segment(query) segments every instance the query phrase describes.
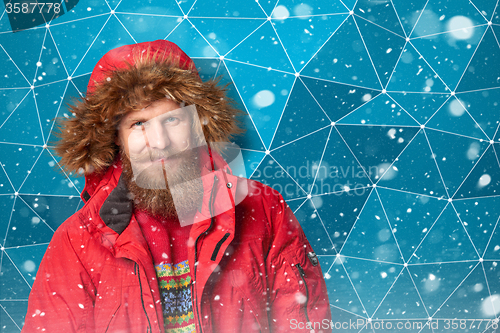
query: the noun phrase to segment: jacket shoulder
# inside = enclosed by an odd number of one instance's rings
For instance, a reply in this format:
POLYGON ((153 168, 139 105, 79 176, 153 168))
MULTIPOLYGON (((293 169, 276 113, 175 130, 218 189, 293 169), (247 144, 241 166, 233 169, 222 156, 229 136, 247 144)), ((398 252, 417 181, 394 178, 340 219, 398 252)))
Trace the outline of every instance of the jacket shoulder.
POLYGON ((238 182, 246 182, 247 194, 248 199, 252 201, 260 201, 265 202, 271 206, 281 204, 286 204, 281 194, 276 190, 256 180, 240 178, 238 182))

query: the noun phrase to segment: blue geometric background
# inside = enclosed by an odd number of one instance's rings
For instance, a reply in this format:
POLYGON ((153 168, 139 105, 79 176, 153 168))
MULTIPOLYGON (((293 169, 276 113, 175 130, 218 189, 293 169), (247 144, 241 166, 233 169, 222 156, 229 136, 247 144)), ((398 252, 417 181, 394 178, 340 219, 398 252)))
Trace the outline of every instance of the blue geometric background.
MULTIPOLYGON (((80 207, 84 178, 63 174, 49 142, 54 139, 54 117, 71 117, 65 105, 73 98, 84 94, 93 66, 106 51, 122 45, 158 39, 172 40, 194 59, 204 79, 223 75, 222 83, 232 82, 230 94, 247 113, 243 120, 247 133, 235 141, 242 149, 248 175, 280 191, 294 211, 319 257, 327 284, 334 322, 363 320, 420 321, 441 319, 439 329, 424 327, 420 332, 444 332, 445 319, 467 319, 467 332, 492 331, 496 324, 469 319, 496 319, 500 314, 500 144, 500 5, 497 0, 303 0, 229 0, 225 1, 193 0, 108 1, 88 0, 63 2, 60 13, 52 21, 47 13, 33 21, 28 14, 13 14, 4 9, 0 17, 0 273, 0 331, 17 333, 22 328, 30 289, 40 261, 55 229, 80 207)), ((373 332, 360 327, 342 332, 373 332)))

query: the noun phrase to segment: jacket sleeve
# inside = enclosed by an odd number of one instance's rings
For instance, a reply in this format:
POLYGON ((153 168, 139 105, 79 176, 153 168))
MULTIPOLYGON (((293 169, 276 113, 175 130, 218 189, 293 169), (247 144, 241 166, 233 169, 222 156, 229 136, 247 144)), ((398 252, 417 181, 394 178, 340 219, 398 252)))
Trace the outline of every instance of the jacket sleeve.
POLYGON ((271 207, 273 238, 266 261, 267 265, 269 292, 268 298, 270 303, 268 315, 271 326, 271 332, 309 332, 313 329, 317 332, 330 332, 331 313, 326 286, 322 273, 319 262, 300 225, 293 213, 280 195, 279 203, 271 207))
POLYGON ((82 241, 81 236, 78 232, 69 233, 63 224, 55 233, 40 264, 29 298, 23 333, 34 332, 93 332, 93 327, 85 327, 89 323, 93 323, 88 317, 93 315, 94 288, 92 282, 75 249, 76 246, 80 247, 79 251, 86 246, 82 241))

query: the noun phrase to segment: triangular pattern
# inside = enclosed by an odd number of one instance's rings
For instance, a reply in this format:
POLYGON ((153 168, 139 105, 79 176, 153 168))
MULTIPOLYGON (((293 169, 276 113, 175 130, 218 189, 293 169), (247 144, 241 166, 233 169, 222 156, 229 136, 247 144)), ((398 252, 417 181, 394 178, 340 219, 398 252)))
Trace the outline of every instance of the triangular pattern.
POLYGON ((260 0, 259 3, 259 5, 268 16, 270 16, 272 13, 278 2, 278 0, 260 0))
POLYGON ((337 121, 354 110, 377 96, 381 92, 375 90, 362 88, 320 80, 305 77, 301 77, 301 79, 323 110, 333 122, 337 121))
POLYGON ((464 225, 475 247, 482 258, 486 250, 486 246, 490 243, 490 249, 495 249, 500 243, 500 239, 495 239, 495 234, 492 234, 495 228, 499 229, 498 223, 500 216, 500 197, 483 197, 485 198, 475 199, 457 200, 453 201, 453 205, 460 219, 464 225))
MULTIPOLYGON (((0 238, 2 241, 2 245, 7 233, 8 232, 9 222, 11 220, 12 210, 13 210, 16 198, 14 195, 4 195, 0 197, 0 213, 2 217, 2 224, 0 228, 0 238)), ((2 188, 2 191, 5 186, 5 184, 2 188)))
MULTIPOLYGON (((375 126, 366 128, 362 133, 358 133, 358 126, 338 125, 337 128, 340 134, 352 151, 360 163, 373 181, 377 181, 411 141, 419 130, 419 127, 375 126)), ((383 179, 387 180, 391 176, 387 172, 383 179)))
POLYGON ((400 107, 390 98, 385 94, 381 94, 371 100, 359 108, 338 121, 338 124, 371 125, 384 125, 417 126, 419 125, 405 110, 400 107))
POLYGON ((311 134, 272 151, 273 156, 280 165, 290 165, 293 160, 295 167, 287 170, 291 177, 295 179, 300 186, 309 193, 313 191, 312 183, 316 174, 315 171, 321 162, 321 150, 310 150, 311 145, 325 146, 329 135, 330 128, 327 128, 311 134))
POLYGON ((14 187, 13 189, 11 183, 4 170, 5 169, 1 169, 0 172, 0 188, 3 194, 7 194, 14 193, 15 191, 14 187))
POLYGON ((419 18, 418 22, 415 26, 411 37, 435 35, 433 34, 449 31, 455 31, 459 36, 463 36, 464 30, 471 27, 486 23, 487 21, 478 11, 471 1, 465 0, 444 0, 442 1, 430 1, 426 4, 425 8, 419 18), (447 14, 444 18, 440 19, 441 15, 446 11, 447 14))
POLYGON ((20 195, 23 201, 30 207, 32 211, 36 212, 36 215, 51 228, 55 230, 66 220, 65 216, 70 216, 75 213, 78 207, 82 202, 79 195, 75 195, 66 197, 60 196, 27 195, 20 195), (52 208, 57 207, 57 212, 52 208))
MULTIPOLYGON (((23 325, 30 285, 42 254, 55 229, 83 205, 79 195, 83 189, 84 178, 57 172, 59 157, 54 154, 55 134, 59 131, 52 121, 55 116, 72 116, 66 105, 85 95, 91 70, 101 55, 119 45, 165 38, 178 44, 195 62, 204 81, 221 75, 220 85, 227 85, 228 95, 243 112, 239 118, 246 131, 233 140, 240 146, 247 174, 279 191, 295 213, 322 265, 334 323, 363 320, 421 321, 441 319, 439 328, 424 327, 419 333, 435 333, 447 319, 493 319, 499 315, 500 206, 500 134, 498 113, 500 64, 500 5, 497 0, 393 0, 389 1, 341 0, 306 2, 291 0, 232 1, 217 3, 210 0, 150 0, 144 3, 115 0, 107 1, 69 1, 62 6, 70 11, 45 23, 35 16, 30 28, 12 33, 7 10, 0 17, 0 61, 3 65, 0 80, 0 258, 0 331, 20 331, 23 325)), ((367 327, 354 330, 341 328, 336 331, 363 333, 375 331, 367 327)))
POLYGON ((413 30, 420 16, 428 1, 429 0, 418 0, 409 2, 405 0, 391 0, 393 5, 406 34, 406 36, 409 36, 413 30))
POLYGON ((421 124, 425 124, 440 107, 450 98, 451 94, 441 94, 419 93, 405 93, 391 92, 390 95, 392 99, 412 116, 416 120, 421 124))
POLYGON ((116 1, 116 4, 111 5, 112 9, 115 9, 116 12, 136 13, 155 15, 176 16, 180 17, 184 15, 181 9, 182 7, 184 9, 184 13, 188 14, 187 13, 192 4, 193 3, 189 4, 190 1, 178 1, 179 5, 171 4, 161 0, 148 0, 147 3, 134 2, 124 1, 116 1), (115 8, 117 3, 119 3, 119 7, 115 8))
POLYGON ((445 133, 443 133, 427 129, 426 133, 430 143, 432 150, 447 189, 450 194, 454 193, 462 183, 488 146, 487 142, 445 133), (465 152, 464 154, 454 154, 450 152, 449 147, 443 147, 437 143, 444 141, 457 148, 465 152))
POLYGON ((426 264, 427 265, 409 265, 408 269, 415 282, 416 287, 426 309, 432 317, 445 301, 468 275, 476 265, 476 263, 464 262, 462 263, 426 264), (449 278, 451 276, 454 278, 449 278))
POLYGON ((379 319, 398 319, 403 318, 408 319, 415 318, 424 318, 428 317, 417 290, 415 288, 414 282, 411 278, 407 269, 404 269, 399 276, 380 305, 375 314, 375 317, 379 319), (401 303, 399 301, 403 298, 405 301, 401 303), (398 304, 395 307, 394 304, 398 304))
MULTIPOLYGON (((376 70, 383 86, 386 86, 392 74, 394 67, 398 60, 405 45, 405 39, 391 31, 388 31, 368 21, 358 19, 356 22, 371 57, 376 65, 376 70)), ((392 7, 389 1, 386 3, 381 3, 386 7, 392 7)), ((400 23, 396 21, 396 26, 400 23)), ((368 17, 372 17, 371 13, 368 17)))
MULTIPOLYGON (((200 77, 204 81, 208 81, 206 80, 214 79, 221 74, 222 68, 226 68, 225 67, 222 61, 217 59, 193 59, 194 63, 195 61, 196 68, 200 77)), ((223 78, 222 84, 231 83, 230 78, 223 78)))
POLYGON ((337 252, 340 252, 341 248, 352 229, 352 227, 357 219, 357 216, 362 209, 371 192, 370 188, 366 188, 351 192, 343 192, 326 195, 317 196, 313 196, 311 200, 312 200, 324 225, 337 252), (336 207, 335 211, 331 211, 331 207, 336 207))
POLYGON ((491 20, 494 10, 497 6, 498 0, 474 0, 473 3, 484 17, 488 20, 491 20))
POLYGON ((40 245, 36 245, 27 247, 15 248, 11 248, 5 250, 14 264, 19 270, 23 276, 30 286, 32 286, 35 279, 36 272, 44 254, 47 248, 48 244, 44 244, 40 245))
POLYGON ((292 211, 293 212, 297 211, 301 206, 307 203, 311 203, 310 199, 298 198, 296 199, 292 199, 287 201, 288 206, 289 206, 292 211))
POLYGON ((336 254, 331 238, 328 234, 324 224, 317 212, 311 204, 306 202, 303 206, 294 213, 301 225, 311 245, 318 255, 332 255, 336 254))
MULTIPOLYGON (((284 11, 285 8, 288 13, 288 17, 301 17, 304 19, 309 19, 310 16, 315 15, 322 15, 320 16, 343 13, 349 12, 341 0, 317 1, 310 3, 306 3, 300 2, 296 0, 280 0, 277 7, 276 6, 275 12, 279 10, 284 11)), ((276 15, 280 17, 283 17, 283 15, 276 15)))
POLYGON ((214 3, 210 0, 197 0, 189 13, 189 15, 195 16, 212 17, 251 18, 266 18, 265 14, 256 2, 246 3, 244 7, 237 1, 220 2, 214 5, 214 3))
POLYGON ((462 92, 495 87, 500 87, 500 81, 498 78, 500 75, 500 67, 493 65, 499 63, 500 59, 500 48, 492 29, 488 29, 485 33, 483 38, 476 51, 469 65, 462 78, 457 90, 462 92))
POLYGON ((293 88, 274 137, 272 147, 277 147, 311 133, 330 124, 326 115, 320 107, 317 102, 300 80, 297 80, 293 88))
MULTIPOLYGON (((245 39, 242 44, 248 44, 250 39, 251 43, 257 47, 256 43, 260 40, 265 40, 263 45, 270 46, 278 39, 274 33, 269 33, 269 29, 262 28, 261 25, 267 21, 260 19, 251 19, 245 20, 243 27, 239 20, 223 19, 191 18, 190 21, 195 25, 198 30, 220 55, 227 56, 231 59, 240 60, 237 56, 233 58, 233 53, 227 54, 234 48, 239 46, 241 41, 245 39), (266 38, 260 38, 264 36, 266 38)), ((259 57, 255 57, 252 61, 246 61, 256 64, 259 57)), ((260 52, 268 52, 266 47, 259 48, 260 52)), ((258 50, 249 50, 256 52, 258 50)), ((244 57, 242 59, 248 59, 244 57)), ((263 25, 268 26, 269 24, 263 25)), ((279 59, 280 57, 275 57, 279 59)))
POLYGON ((346 271, 350 276, 358 295, 367 312, 368 316, 372 316, 388 291, 399 275, 402 268, 402 265, 391 264, 380 262, 369 261, 350 258, 346 258, 344 264, 346 271), (373 284, 377 285, 377 288, 372 288, 373 284))
POLYGON ((498 5, 498 1, 496 6, 494 13, 493 13, 491 21, 498 24, 500 21, 500 9, 498 5))
POLYGON ((0 18, 0 32, 8 32, 12 31, 12 29, 11 24, 10 24, 8 15, 1 15, 0 18))
POLYGON ((426 127, 450 133, 489 141, 485 134, 466 110, 462 101, 452 96, 432 117, 426 124, 426 127))
POLYGON ((388 91, 427 92, 449 92, 449 89, 441 79, 421 56, 411 43, 407 43, 396 67, 393 72, 387 88, 388 91))
POLYGON ((422 263, 434 263, 460 261, 473 260, 480 259, 463 225, 458 218, 452 206, 448 205, 440 216, 425 236, 422 242, 413 255, 410 261, 411 264, 422 263))
POLYGON ((87 52, 78 65, 77 69, 72 73, 72 76, 76 76, 92 72, 93 69, 98 60, 110 49, 107 43, 114 43, 113 48, 114 48, 128 44, 132 44, 135 42, 124 27, 120 23, 114 15, 112 15, 103 27, 100 33, 96 38, 91 47, 87 51, 87 52), (111 34, 114 38, 109 38, 111 34))
MULTIPOLYGON (((266 22, 227 55, 226 55, 228 59, 238 61, 246 61, 246 63, 252 63, 264 67, 285 71, 290 73, 294 73, 294 70, 288 59, 287 55, 276 34, 270 22, 266 22), (264 63, 259 59, 265 59, 264 63)), ((225 50, 220 54, 224 54, 230 50, 225 50)), ((257 28, 262 22, 257 21, 256 23, 261 23, 254 28, 257 28)))
POLYGON ((178 45, 181 49, 187 53, 192 57, 218 57, 220 56, 195 28, 189 20, 184 19, 166 38, 168 40, 178 45))
POLYGON ((16 201, 14 209, 7 234, 4 247, 13 247, 46 243, 50 241, 55 231, 47 225, 31 208, 24 203, 24 201, 18 198, 16 201))
POLYGON ((77 5, 63 15, 50 22, 53 27, 58 25, 62 26, 69 26, 63 23, 78 21, 87 19, 92 18, 96 16, 101 16, 111 11, 110 7, 106 1, 102 2, 95 2, 89 3, 85 5, 77 5))
MULTIPOLYGON (((273 20, 273 25, 280 39, 284 46, 288 56, 291 60, 296 71, 300 72, 307 63, 310 58, 320 50, 323 45, 340 26, 348 16, 346 13, 345 15, 313 16, 307 17, 289 18, 285 20, 273 20), (300 43, 297 42, 299 39, 300 43)), ((335 1, 330 2, 335 3, 335 1)))
POLYGON ((5 53, 3 49, 0 52, 0 60, 4 67, 2 70, 3 75, 0 76, 0 88, 23 87, 29 87, 30 83, 28 78, 24 77, 17 66, 13 61, 9 54, 5 53))
POLYGON ((371 62, 355 23, 351 16, 349 17, 302 71, 301 73, 306 76, 332 81, 375 89, 380 89, 381 85, 374 68, 371 62), (355 73, 365 73, 361 78, 355 73))
POLYGON ((372 191, 363 209, 350 233, 349 237, 353 237, 356 241, 351 243, 347 238, 347 242, 342 249, 341 254, 350 257, 362 258, 379 262, 394 263, 403 263, 403 259, 399 252, 398 246, 377 195, 376 191, 372 191))
POLYGON ((498 154, 500 150, 496 149, 496 153, 493 145, 490 145, 465 180, 454 196, 458 198, 467 198, 480 196, 497 195, 500 193, 500 179, 492 175, 496 175, 500 166, 499 158, 498 154))
POLYGON ((500 99, 500 89, 490 89, 488 90, 466 93, 461 93, 456 95, 465 107, 465 108, 477 123, 481 129, 491 139, 493 139, 494 134, 500 123, 500 120, 496 114, 488 112, 498 106, 498 102, 500 99))
MULTIPOLYGON (((400 36, 404 37, 405 35, 398 17, 395 11, 394 7, 391 2, 384 2, 365 0, 358 0, 355 7, 354 12, 359 16, 369 21, 374 23, 391 32, 400 36)), ((358 20, 358 25, 360 23, 358 20)))
MULTIPOLYGON (((104 25, 108 20, 110 16, 97 16, 87 19, 73 22, 69 25, 64 24, 51 27, 51 32, 57 47, 63 58, 67 69, 71 76, 74 76, 74 72, 84 56, 86 54, 104 25), (64 47, 67 35, 70 35, 79 40, 74 44, 71 49, 64 47)), ((63 15, 64 18, 67 15, 63 15)))
POLYGON ((163 39, 173 31, 182 20, 181 17, 142 15, 116 14, 117 17, 137 42, 143 42, 152 40, 163 39))
POLYGON ((2 329, 7 332, 15 332, 19 331, 22 327, 24 321, 25 311, 23 311, 27 306, 27 301, 20 301, 16 300, 12 301, 7 300, 0 302, 0 321, 2 324, 2 329))
MULTIPOLYGON (((349 280, 349 272, 346 272, 344 267, 342 264, 343 259, 336 259, 333 265, 325 272, 325 280, 329 294, 330 303, 334 309, 345 309, 351 319, 353 313, 360 317, 354 317, 356 320, 360 318, 366 318, 363 306, 360 302, 355 289, 349 280)), ((343 316, 347 316, 344 311, 343 316)), ((342 312, 337 310, 335 313, 342 312)))
POLYGON ((47 34, 45 38, 40 58, 36 64, 37 68, 36 75, 33 82, 35 86, 37 86, 51 82, 65 79, 69 76, 62 60, 58 52, 58 50, 50 34, 47 34))
POLYGON ((412 44, 429 63, 436 72, 447 84, 451 90, 455 90, 477 46, 481 40, 486 30, 486 26, 480 26, 475 28, 465 28, 461 30, 451 32, 432 36, 432 37, 412 39, 412 44), (448 50, 442 50, 446 46, 448 50))
POLYGON ((268 154, 253 173, 252 179, 267 185, 280 192, 285 200, 296 198, 306 197, 307 194, 304 189, 299 186, 296 181, 287 174, 284 169, 280 167, 272 157, 268 154), (271 174, 273 178, 270 178, 271 174))
POLYGON ((30 89, 11 89, 7 90, 3 90, 0 96, 0 104, 2 108, 0 111, 0 127, 16 110, 16 108, 20 107, 21 103, 27 98, 31 95, 30 89))
POLYGON ((446 197, 446 192, 441 177, 437 168, 427 141, 423 132, 419 132, 408 146, 398 158, 389 171, 384 174, 379 181, 379 185, 410 192, 433 196, 446 197))
POLYGON ((4 250, 1 250, 2 254, 1 268, 2 275, 0 275, 0 285, 2 285, 2 288, 0 288, 0 299, 5 300, 15 300, 19 299, 24 300, 28 299, 29 294, 31 289, 29 283, 25 279, 18 271, 16 267, 4 252, 4 250))
POLYGON ((241 152, 244 160, 246 173, 247 178, 251 178, 250 177, 254 172, 262 161, 265 156, 265 153, 261 152, 254 151, 248 150, 242 150, 241 152))
POLYGON ((80 94, 85 95, 86 89, 87 91, 87 86, 90 79, 90 74, 85 74, 87 75, 82 75, 74 78, 71 80, 72 84, 75 89, 73 89, 69 86, 67 91, 66 92, 65 101, 63 101, 67 104, 71 102, 70 99, 73 97, 77 98, 81 97, 80 94))
POLYGON ((338 195, 343 192, 353 190, 362 192, 370 190, 365 188, 370 185, 370 169, 364 169, 353 154, 340 135, 337 129, 334 128, 331 132, 321 162, 318 166, 314 165, 310 167, 314 172, 313 176, 316 177, 314 188, 314 194, 325 194, 334 193, 338 195))
POLYGON ((246 108, 252 119, 266 147, 270 146, 277 124, 278 124, 288 98, 288 94, 274 88, 277 86, 290 91, 295 80, 294 76, 253 66, 227 61, 226 66, 234 79, 234 83, 244 103, 246 108), (259 81, 261 85, 247 85, 247 81, 259 81))
POLYGON ((53 128, 55 119, 63 103, 63 97, 68 87, 71 83, 67 80, 53 84, 36 87, 34 91, 36 103, 36 110, 40 119, 43 132, 43 136, 46 142, 53 128), (39 97, 43 96, 43 98, 39 97))
POLYGON ((78 192, 75 188, 73 183, 68 179, 59 167, 57 163, 52 157, 48 150, 44 150, 33 167, 30 171, 29 175, 19 190, 20 193, 29 193, 74 196, 79 196, 78 192), (52 175, 52 177, 47 177, 47 175, 52 175))
POLYGON ((4 144, 0 144, 0 160, 5 171, 10 181, 17 192, 18 190, 28 175, 28 171, 31 170, 36 160, 42 152, 42 147, 22 145, 4 144))
POLYGON ((184 13, 184 14, 188 14, 188 13, 197 0, 176 0, 177 5, 180 6, 180 7, 184 13))
POLYGON ((240 146, 244 146, 249 149, 264 151, 265 148, 262 142, 262 139, 259 134, 250 116, 248 115, 243 116, 238 119, 241 121, 242 125, 246 130, 244 134, 239 136, 234 139, 234 142, 240 146), (252 144, 248 144, 249 141, 252 144))
POLYGON ((424 196, 398 192, 382 188, 378 188, 377 190, 383 207, 396 240, 405 262, 408 262, 415 250, 443 210, 446 205, 446 201, 424 196))
POLYGON ((5 142, 13 142, 22 144, 37 145, 44 145, 44 139, 41 128, 33 93, 30 93, 3 124, 0 128, 0 141, 5 142), (15 141, 11 140, 16 137, 15 141))
POLYGON ((26 78, 30 84, 33 84, 37 67, 36 64, 40 56, 40 51, 42 48, 43 42, 47 32, 43 29, 37 29, 33 30, 25 30, 18 32, 15 34, 2 34, 1 39, 2 47, 14 61, 16 65, 26 78), (26 47, 20 47, 15 41, 21 36, 22 36, 23 42, 26 47))

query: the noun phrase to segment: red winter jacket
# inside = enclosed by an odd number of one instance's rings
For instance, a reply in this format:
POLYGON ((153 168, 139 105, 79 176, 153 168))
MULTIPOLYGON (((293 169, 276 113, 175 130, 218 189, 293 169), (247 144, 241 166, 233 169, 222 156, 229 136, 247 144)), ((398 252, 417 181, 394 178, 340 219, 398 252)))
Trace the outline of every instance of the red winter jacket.
MULTIPOLYGON (((302 328, 310 320, 318 332, 328 332, 331 317, 326 288, 319 263, 298 222, 279 193, 258 182, 242 178, 217 170, 205 174, 203 178, 204 198, 202 213, 232 203, 232 207, 214 218, 208 218, 192 225, 188 247, 188 261, 195 280, 192 285, 192 300, 197 332, 310 332, 302 328), (246 197, 234 207, 234 197, 245 185, 249 188, 246 197)), ((102 177, 87 177, 83 198, 86 202, 83 208, 73 215, 57 229, 41 263, 31 293, 23 332, 163 332, 162 304, 152 258, 133 211, 124 183, 120 181, 121 163, 115 162, 102 177)))

